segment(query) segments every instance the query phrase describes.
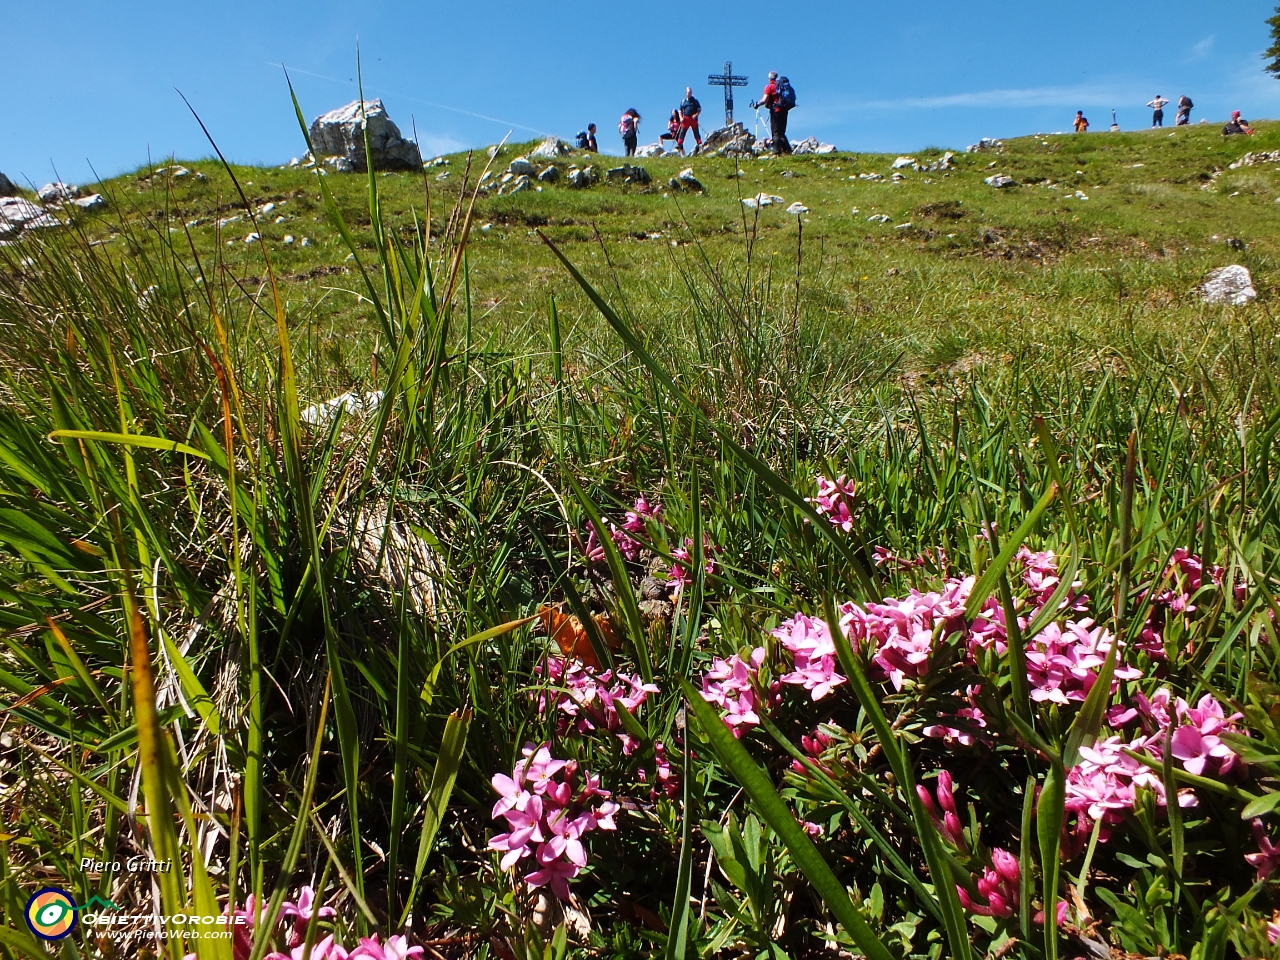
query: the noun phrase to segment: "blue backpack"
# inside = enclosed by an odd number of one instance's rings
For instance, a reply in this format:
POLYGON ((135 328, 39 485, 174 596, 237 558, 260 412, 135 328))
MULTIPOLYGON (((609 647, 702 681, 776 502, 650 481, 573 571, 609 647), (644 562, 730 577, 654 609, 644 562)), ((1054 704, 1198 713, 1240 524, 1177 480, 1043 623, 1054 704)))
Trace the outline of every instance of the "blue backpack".
POLYGON ((589 139, 586 131, 579 131, 575 138, 575 146, 579 149, 586 149, 589 145, 589 139))
POLYGON ((787 110, 793 109, 797 106, 796 99, 796 95, 794 89, 787 77, 780 77, 777 82, 777 87, 779 100, 782 107, 787 110))

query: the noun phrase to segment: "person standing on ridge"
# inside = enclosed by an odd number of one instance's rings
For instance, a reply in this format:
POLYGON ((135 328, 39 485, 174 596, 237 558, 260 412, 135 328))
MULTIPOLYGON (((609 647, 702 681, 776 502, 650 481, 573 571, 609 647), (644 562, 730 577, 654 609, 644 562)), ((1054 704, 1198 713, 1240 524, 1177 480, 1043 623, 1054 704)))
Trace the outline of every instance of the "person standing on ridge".
POLYGON ((779 79, 776 71, 769 71, 768 80, 760 100, 752 104, 753 109, 763 105, 769 110, 771 127, 771 140, 774 155, 792 154, 786 130, 788 113, 795 104, 794 92, 786 78, 779 79))
POLYGON ((619 131, 622 136, 626 157, 635 157, 638 140, 638 128, 641 118, 635 108, 629 108, 622 116, 618 126, 619 131))
POLYGON ((1076 133, 1082 133, 1087 132, 1089 125, 1089 121, 1083 115, 1082 111, 1077 111, 1073 124, 1076 133))
POLYGON ((1153 100, 1148 102, 1146 106, 1153 109, 1152 128, 1163 127, 1163 107, 1171 102, 1157 94, 1153 100))
POLYGON ((1184 94, 1179 99, 1175 125, 1180 126, 1189 124, 1190 113, 1194 106, 1190 98, 1184 94))
POLYGON ((599 151, 596 135, 597 128, 595 123, 589 123, 587 130, 587 137, 586 150, 593 153, 598 153, 599 151))
POLYGON ((698 124, 698 120, 702 109, 700 103, 693 94, 691 87, 687 87, 684 101, 680 104, 680 129, 676 139, 677 150, 684 156, 684 143, 687 133, 691 130, 694 135, 697 147, 701 147, 702 143, 698 124))

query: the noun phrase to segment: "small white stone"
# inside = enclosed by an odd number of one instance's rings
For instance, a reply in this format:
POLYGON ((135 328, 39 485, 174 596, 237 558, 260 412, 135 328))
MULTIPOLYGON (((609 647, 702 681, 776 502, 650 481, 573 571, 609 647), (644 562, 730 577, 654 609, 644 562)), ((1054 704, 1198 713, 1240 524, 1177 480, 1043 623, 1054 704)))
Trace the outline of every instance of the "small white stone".
POLYGON ((292 245, 294 242, 294 237, 291 235, 286 235, 283 239, 283 243, 286 245, 292 245))
POLYGON ((249 244, 253 243, 260 239, 260 235, 256 232, 252 232, 245 237, 244 243, 249 244))
POLYGON ((301 242, 301 247, 307 247, 311 245, 311 241, 307 238, 304 237, 301 242))

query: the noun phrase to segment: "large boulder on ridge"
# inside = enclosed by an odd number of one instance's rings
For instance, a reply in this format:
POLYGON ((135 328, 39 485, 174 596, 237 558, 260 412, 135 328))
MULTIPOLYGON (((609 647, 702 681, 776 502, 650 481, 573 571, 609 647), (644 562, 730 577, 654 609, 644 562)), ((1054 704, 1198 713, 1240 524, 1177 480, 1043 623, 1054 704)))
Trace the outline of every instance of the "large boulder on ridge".
POLYGON ((358 100, 316 118, 310 128, 313 150, 317 157, 340 157, 349 162, 355 171, 367 171, 365 148, 366 128, 373 167, 377 170, 403 170, 420 169, 422 162, 418 145, 402 138, 399 128, 390 118, 381 100, 377 99, 362 103, 358 100))

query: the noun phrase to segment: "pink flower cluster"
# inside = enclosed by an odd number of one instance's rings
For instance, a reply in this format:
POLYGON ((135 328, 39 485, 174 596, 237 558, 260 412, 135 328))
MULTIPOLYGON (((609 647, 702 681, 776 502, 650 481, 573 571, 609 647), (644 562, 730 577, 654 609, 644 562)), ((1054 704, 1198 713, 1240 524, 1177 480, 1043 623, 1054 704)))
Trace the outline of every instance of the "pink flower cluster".
MULTIPOLYGON (((668 586, 674 588, 677 594, 684 586, 691 585, 693 581, 688 569, 692 563, 691 549, 693 545, 692 538, 685 538, 683 545, 672 550, 671 554, 673 562, 669 572, 668 586)), ((704 533, 703 543, 704 570, 707 575, 714 574, 716 567, 712 556, 715 551, 715 547, 704 533)))
POLYGON ((965 629, 964 606, 974 582, 971 578, 947 580, 942 592, 921 593, 913 589, 902 599, 887 598, 881 603, 869 603, 862 607, 850 602, 841 606, 841 627, 852 644, 871 648, 873 662, 898 691, 906 679, 918 679, 926 674, 936 632, 940 638, 965 629))
MULTIPOLYGON (((378 935, 360 939, 359 945, 349 951, 335 940, 335 936, 320 929, 309 955, 314 960, 404 960, 424 954, 424 947, 410 945, 403 935, 392 935, 384 942, 380 942, 378 935)), ((301 888, 297 902, 285 901, 277 918, 281 921, 292 921, 286 928, 287 953, 276 951, 268 952, 263 960, 302 960, 305 950, 306 930, 313 916, 318 920, 336 916, 336 911, 330 906, 317 906, 314 890, 308 885, 301 888)), ((247 960, 251 956, 253 937, 266 906, 258 901, 254 894, 248 894, 244 907, 230 910, 228 916, 242 919, 244 923, 230 924, 233 960, 247 960)), ((186 955, 183 960, 195 960, 195 953, 186 955)))
MULTIPOLYGON (((1151 612, 1140 638, 1139 647, 1153 657, 1165 657, 1164 634, 1169 617, 1175 615, 1186 617, 1197 609, 1191 602, 1193 597, 1204 585, 1205 570, 1201 558, 1190 553, 1184 548, 1175 548, 1159 582, 1164 588, 1151 598, 1151 612)), ((1220 584, 1223 577, 1222 567, 1213 565, 1208 572, 1213 584, 1220 584)))
POLYGON ((973 914, 1007 919, 1012 916, 1019 901, 1021 885, 1020 866, 1016 857, 1003 849, 995 848, 991 850, 992 867, 986 867, 977 882, 978 892, 985 902, 976 902, 962 886, 957 885, 957 894, 962 906, 973 914))
POLYGON ((633 510, 626 512, 622 528, 618 529, 610 522, 610 533, 621 554, 628 560, 635 560, 638 556, 641 544, 631 534, 646 532, 646 520, 660 521, 661 504, 651 506, 642 494, 634 503, 633 510))
POLYGON ((725 711, 724 720, 737 737, 744 731, 759 724, 760 718, 756 712, 757 702, 756 684, 759 670, 765 658, 765 648, 754 648, 745 662, 736 654, 727 659, 715 658, 711 667, 702 678, 702 697, 725 711))
POLYGON ((924 736, 942 739, 948 743, 954 742, 966 746, 971 746, 979 741, 988 742, 990 738, 974 731, 984 730, 987 726, 984 714, 977 704, 977 696, 981 691, 981 685, 971 685, 966 688, 965 697, 969 705, 958 709, 951 718, 966 721, 963 728, 944 723, 927 725, 921 730, 924 736))
MULTIPOLYGON (((1108 840, 1112 826, 1123 821, 1125 813, 1134 809, 1139 789, 1151 790, 1159 807, 1166 804, 1165 792, 1160 773, 1123 752, 1125 748, 1139 750, 1145 743, 1125 744, 1119 736, 1112 736, 1080 749, 1080 762, 1068 772, 1065 790, 1067 811, 1078 819, 1074 838, 1077 842, 1086 836, 1093 823, 1101 821, 1100 840, 1108 840)), ((1181 791, 1178 798, 1179 807, 1195 806, 1196 799, 1190 791, 1181 791)), ((1076 853, 1074 844, 1068 855, 1076 853)))
POLYGON ((896 556, 887 547, 877 546, 873 549, 873 562, 878 567, 887 567, 891 569, 908 570, 925 566, 933 562, 939 570, 945 570, 947 563, 947 555, 942 547, 927 548, 913 559, 896 556))
POLYGON ((782 683, 798 685, 809 691, 814 702, 823 699, 837 686, 846 682, 846 678, 835 671, 836 652, 830 629, 825 621, 798 613, 771 632, 793 656, 794 670, 779 678, 782 683))
POLYGON ((847 480, 846 476, 842 475, 834 481, 820 475, 815 478, 818 486, 818 495, 814 498, 806 498, 807 502, 811 503, 818 514, 826 517, 829 522, 846 533, 851 531, 853 523, 849 505, 856 492, 856 483, 847 480))
MULTIPOLYGON (((1066 706, 1072 702, 1083 702, 1097 678, 1099 669, 1104 663, 1113 641, 1108 631, 1100 627, 1094 627, 1091 618, 1062 624, 1050 623, 1028 643, 1025 655, 1032 701, 1051 702, 1066 706)), ((1133 680, 1142 677, 1141 670, 1116 662, 1111 687, 1113 693, 1121 680, 1133 680)))
POLYGON ((579 765, 575 761, 554 759, 548 747, 529 744, 523 748, 523 759, 517 762, 510 777, 498 773, 490 781, 500 796, 492 811, 492 818, 505 820, 508 830, 491 838, 488 848, 502 853, 501 869, 513 872, 523 859, 531 858, 535 868, 523 878, 529 889, 548 886, 554 895, 565 901, 570 897, 568 884, 588 862, 582 838, 594 829, 616 830, 613 816, 620 807, 608 799, 611 794, 601 789, 598 777, 584 773, 581 786, 574 788, 579 765))
POLYGON ((1147 736, 1135 739, 1132 749, 1143 749, 1154 755, 1162 755, 1171 711, 1176 721, 1170 744, 1172 753, 1189 773, 1226 779, 1237 779, 1243 776, 1245 766, 1240 757, 1219 737, 1220 733, 1242 733, 1235 722, 1243 717, 1240 713, 1227 714, 1223 705, 1210 695, 1203 696, 1194 707, 1182 698, 1174 699, 1169 688, 1160 688, 1149 699, 1140 692, 1134 695, 1134 707, 1113 706, 1108 712, 1108 722, 1113 727, 1122 727, 1138 719, 1147 736))
POLYGON ((616 675, 610 669, 598 674, 594 668, 581 662, 552 656, 536 671, 544 674, 549 683, 559 688, 541 692, 538 696, 539 711, 556 710, 562 715, 562 731, 570 726, 583 735, 601 729, 616 735, 622 743, 624 754, 629 756, 637 746, 635 739, 624 731, 618 710, 634 714, 650 693, 659 693, 659 688, 652 684, 644 684, 637 676, 619 671, 616 675))
MULTIPOLYGON (((670 799, 675 797, 679 791, 681 783, 679 774, 674 772, 666 755, 665 745, 660 741, 654 741, 655 764, 654 779, 653 787, 650 792, 650 800, 656 800, 659 792, 670 799)), ((637 778, 643 783, 649 783, 648 773, 643 767, 637 770, 637 778)))
POLYGON ((1262 821, 1256 818, 1251 825, 1255 841, 1259 847, 1258 852, 1251 854, 1246 854, 1244 859, 1256 869, 1256 879, 1260 881, 1269 878, 1280 866, 1280 848, 1273 843, 1262 821))

